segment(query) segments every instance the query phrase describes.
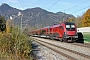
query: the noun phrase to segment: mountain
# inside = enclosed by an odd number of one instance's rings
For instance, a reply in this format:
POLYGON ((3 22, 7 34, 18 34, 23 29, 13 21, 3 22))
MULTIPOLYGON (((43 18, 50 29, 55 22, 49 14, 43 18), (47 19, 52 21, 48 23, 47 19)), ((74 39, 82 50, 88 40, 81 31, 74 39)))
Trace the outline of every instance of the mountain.
POLYGON ((7 4, 3 3, 0 7, 0 15, 4 15, 6 17, 10 17, 10 16, 18 13, 18 11, 22 11, 21 10, 11 7, 7 4))
POLYGON ((50 26, 64 20, 67 20, 67 18, 75 17, 72 15, 61 12, 54 13, 52 12, 47 11, 39 7, 33 8, 29 9, 31 8, 23 10, 17 9, 12 7, 7 4, 3 3, 0 7, 0 15, 4 15, 6 19, 9 19, 10 15, 13 19, 14 23, 15 24, 20 26, 20 22, 21 18, 22 17, 22 20, 23 24, 22 22, 23 27, 26 26, 37 27, 41 27, 50 26), (21 16, 19 16, 18 15, 19 12, 23 13, 21 14, 23 15, 21 16))

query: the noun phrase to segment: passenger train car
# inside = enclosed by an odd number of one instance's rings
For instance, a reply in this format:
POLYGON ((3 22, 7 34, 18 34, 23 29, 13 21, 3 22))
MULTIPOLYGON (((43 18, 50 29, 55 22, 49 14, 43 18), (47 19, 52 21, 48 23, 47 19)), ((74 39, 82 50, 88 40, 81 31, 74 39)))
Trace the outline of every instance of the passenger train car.
POLYGON ((42 28, 32 31, 29 33, 32 37, 33 36, 37 35, 38 37, 45 36, 47 38, 54 39, 58 39, 63 42, 63 41, 66 42, 74 42, 78 40, 78 38, 77 29, 75 24, 71 22, 63 22, 63 23, 55 25, 42 28))

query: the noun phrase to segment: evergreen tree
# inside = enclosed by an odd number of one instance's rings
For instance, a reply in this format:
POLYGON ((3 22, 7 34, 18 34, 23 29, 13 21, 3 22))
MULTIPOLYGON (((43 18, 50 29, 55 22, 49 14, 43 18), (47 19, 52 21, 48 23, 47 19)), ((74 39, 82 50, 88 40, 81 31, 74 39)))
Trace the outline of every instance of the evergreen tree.
POLYGON ((6 30, 6 21, 4 16, 0 16, 0 31, 2 31, 2 32, 6 30))

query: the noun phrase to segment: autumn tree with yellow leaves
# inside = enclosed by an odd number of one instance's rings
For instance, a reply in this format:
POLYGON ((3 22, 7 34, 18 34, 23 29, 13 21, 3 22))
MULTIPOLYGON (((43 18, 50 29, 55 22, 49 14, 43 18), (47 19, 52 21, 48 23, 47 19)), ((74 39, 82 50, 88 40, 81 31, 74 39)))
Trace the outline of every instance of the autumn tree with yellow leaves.
POLYGON ((90 25, 90 9, 88 9, 84 15, 83 14, 84 18, 82 21, 82 26, 85 27, 89 27, 90 25))
POLYGON ((9 33, 11 32, 12 26, 11 25, 12 21, 11 20, 7 20, 6 23, 6 32, 9 33))
POLYGON ((84 12, 82 16, 77 16, 77 18, 68 18, 67 22, 73 22, 77 25, 76 26, 80 28, 81 27, 90 27, 90 9, 88 9, 85 13, 84 12))

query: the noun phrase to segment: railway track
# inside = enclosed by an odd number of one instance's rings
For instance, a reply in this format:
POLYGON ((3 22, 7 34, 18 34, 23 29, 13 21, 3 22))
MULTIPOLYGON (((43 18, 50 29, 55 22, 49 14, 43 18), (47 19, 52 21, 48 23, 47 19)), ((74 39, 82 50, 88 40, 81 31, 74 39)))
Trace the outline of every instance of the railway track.
POLYGON ((83 43, 85 44, 77 43, 72 43, 73 45, 82 46, 83 47, 90 48, 90 43, 83 43))
POLYGON ((45 46, 54 51, 66 57, 71 60, 90 60, 90 55, 81 53, 67 48, 53 44, 50 43, 42 40, 43 39, 38 38, 34 38, 35 41, 43 45, 44 46, 45 46))
MULTIPOLYGON (((79 46, 84 47, 90 48, 90 43, 83 43, 85 44, 81 43, 71 43, 71 44, 79 46)), ((54 40, 52 41, 59 42, 55 40, 54 40)), ((44 38, 46 37, 42 37, 40 38, 44 38)), ((66 42, 65 41, 65 43, 66 43, 66 42)))

